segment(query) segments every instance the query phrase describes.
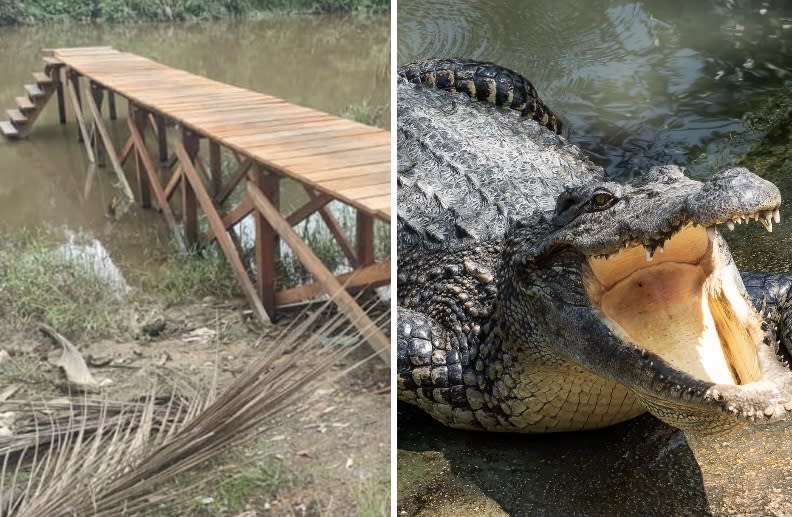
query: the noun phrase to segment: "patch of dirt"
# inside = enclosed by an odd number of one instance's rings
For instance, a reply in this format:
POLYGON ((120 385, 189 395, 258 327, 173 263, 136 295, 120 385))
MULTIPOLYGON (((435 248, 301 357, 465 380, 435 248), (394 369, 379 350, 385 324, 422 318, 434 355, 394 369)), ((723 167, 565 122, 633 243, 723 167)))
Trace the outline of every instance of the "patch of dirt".
MULTIPOLYGON (((363 511, 360 506, 381 506, 379 499, 389 494, 390 451, 389 371, 380 360, 369 361, 335 381, 329 380, 372 352, 364 345, 335 365, 319 389, 306 393, 295 409, 282 415, 249 447, 213 466, 229 473, 200 489, 201 497, 179 515, 236 515, 242 511, 252 511, 251 515, 389 515, 389 504, 382 513, 363 511), (252 470, 261 478, 237 487, 233 498, 223 486, 236 483, 238 472, 252 470), (279 462, 277 472, 271 473, 261 465, 271 465, 273 461, 279 462), (269 484, 268 478, 282 477, 285 481, 269 484)), ((105 339, 89 343, 74 341, 84 357, 94 378, 104 385, 101 394, 113 400, 129 400, 146 395, 160 375, 209 383, 215 374, 221 389, 261 355, 267 343, 273 341, 301 315, 294 312, 263 331, 252 323, 243 301, 217 301, 210 297, 199 303, 146 312, 143 308, 132 312, 145 315, 136 325, 135 338, 105 339)), ((4 358, 0 364, 0 392, 13 384, 18 388, 11 398, 45 400, 63 397, 68 392, 62 372, 50 363, 60 355, 60 348, 38 331, 9 331, 0 347, 4 358)))

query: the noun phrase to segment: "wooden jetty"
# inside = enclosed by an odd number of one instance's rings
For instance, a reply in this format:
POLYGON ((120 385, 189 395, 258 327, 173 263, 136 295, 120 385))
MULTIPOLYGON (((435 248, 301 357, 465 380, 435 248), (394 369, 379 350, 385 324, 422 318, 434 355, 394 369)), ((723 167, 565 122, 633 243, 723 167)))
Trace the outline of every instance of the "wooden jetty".
POLYGON ((79 127, 79 137, 91 162, 108 158, 127 197, 145 207, 160 210, 175 239, 187 248, 216 240, 229 262, 257 317, 264 323, 275 317, 277 307, 327 293, 387 362, 390 341, 373 323, 349 291, 390 283, 390 260, 376 262, 374 254, 374 218, 390 223, 390 136, 388 132, 287 102, 268 95, 221 83, 108 47, 45 49, 44 72, 33 74, 34 82, 25 86, 25 95, 17 98, 17 107, 8 111, 9 120, 0 122, 0 130, 8 139, 24 136, 50 98, 56 96, 60 122, 65 124, 67 103, 79 127), (354 268, 351 272, 336 277, 292 228, 317 211, 354 268), (286 243, 313 277, 314 282, 287 289, 277 286, 275 270, 279 238, 286 243), (231 228, 252 213, 255 226, 255 272, 249 275, 240 254, 238 240, 231 228), (128 140, 116 150, 102 118, 105 98, 109 120, 117 119, 116 101, 120 97, 128 101, 128 140), (282 214, 279 205, 280 181, 286 177, 301 184, 310 201, 288 214, 282 214), (356 236, 346 236, 327 205, 335 199, 356 210, 356 236), (233 154, 237 167, 229 174, 222 174, 221 151, 224 147, 233 154), (199 235, 199 209, 209 226, 204 235, 199 235), (129 163, 130 182, 123 167, 129 163))

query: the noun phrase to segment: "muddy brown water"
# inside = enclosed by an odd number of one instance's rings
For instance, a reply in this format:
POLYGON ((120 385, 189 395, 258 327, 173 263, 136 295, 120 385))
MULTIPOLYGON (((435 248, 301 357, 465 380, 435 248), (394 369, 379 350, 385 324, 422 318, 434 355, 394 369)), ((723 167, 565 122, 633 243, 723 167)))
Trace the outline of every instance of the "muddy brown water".
MULTIPOLYGON (((15 107, 15 97, 24 95, 23 85, 31 81, 31 72, 43 70, 42 48, 53 47, 110 45, 206 77, 280 97, 290 102, 341 115, 349 106, 367 103, 372 109, 389 104, 388 70, 390 53, 389 18, 382 16, 278 16, 259 21, 220 22, 203 24, 147 24, 127 26, 73 25, 30 28, 0 28, 0 106, 3 110, 15 107)), ((108 207, 118 192, 111 167, 90 167, 77 138, 77 128, 67 107, 68 125, 59 126, 54 96, 28 138, 13 143, 0 138, 0 232, 17 233, 21 228, 81 232, 98 239, 124 271, 146 271, 150 260, 167 254, 169 236, 159 214, 138 210, 116 221, 108 217, 108 207)), ((289 181, 283 183, 282 204, 286 212, 304 202, 304 192, 289 181)), ((107 124, 118 146, 126 139, 125 102, 118 100, 119 120, 107 124)), ((389 109, 384 110, 383 127, 389 127, 389 109)))
MULTIPOLYGON (((791 271, 792 263, 792 164, 790 160, 790 88, 792 81, 792 4, 779 2, 708 1, 698 2, 599 0, 588 2, 538 0, 534 2, 483 0, 400 0, 398 8, 398 65, 423 58, 458 57, 492 61, 521 72, 533 82, 542 98, 571 128, 570 138, 618 180, 640 175, 651 165, 673 163, 687 167, 691 176, 704 180, 726 165, 744 165, 777 184, 783 193, 782 222, 770 235, 756 223, 723 232, 741 270, 791 271)), ((769 500, 789 499, 792 488, 790 476, 790 429, 778 429, 743 445, 748 460, 764 446, 760 439, 778 445, 773 455, 757 465, 734 465, 735 469, 749 469, 764 490, 751 492, 747 487, 722 483, 715 489, 704 487, 729 446, 714 442, 701 453, 704 464, 698 465, 683 434, 648 416, 595 432, 519 436, 464 432, 445 428, 406 404, 398 408, 398 515, 441 516, 689 516, 722 514, 761 515, 784 515, 769 500)))

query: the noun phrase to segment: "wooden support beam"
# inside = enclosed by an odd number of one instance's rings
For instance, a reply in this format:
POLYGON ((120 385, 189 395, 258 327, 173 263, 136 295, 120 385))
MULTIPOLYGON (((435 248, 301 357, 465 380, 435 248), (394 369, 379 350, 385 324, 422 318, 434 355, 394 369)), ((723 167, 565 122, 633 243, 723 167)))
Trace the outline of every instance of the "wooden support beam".
MULTIPOLYGON (((182 173, 181 190, 181 206, 182 222, 184 230, 185 239, 189 247, 198 244, 198 228, 197 209, 195 193, 194 189, 190 182, 182 173)), ((199 136, 184 128, 182 130, 182 146, 187 152, 187 157, 189 161, 189 165, 192 166, 199 148, 199 136)), ((183 172, 187 165, 183 161, 182 157, 179 157, 181 168, 183 172)))
POLYGON ((222 205, 232 193, 241 180, 246 177, 248 169, 250 168, 253 163, 250 158, 246 158, 243 162, 241 162, 236 170, 232 175, 231 178, 215 198, 218 205, 222 205))
POLYGON ((212 196, 216 198, 222 189, 222 168, 220 147, 219 143, 213 140, 209 140, 209 165, 212 187, 211 192, 212 196))
POLYGON ((174 145, 175 152, 182 164, 183 174, 192 185, 198 202, 201 206, 206 216, 208 222, 219 244, 230 264, 240 283, 241 287, 259 320, 264 324, 269 324, 270 320, 264 308, 253 284, 249 278, 238 252, 231 238, 226 230, 211 198, 202 185, 193 166, 188 151, 178 139, 174 145))
MULTIPOLYGON (((353 248, 344 232, 325 203, 318 210, 319 213, 329 230, 333 235, 342 251, 352 266, 357 267, 359 263, 356 251, 353 248)), ((322 196, 305 185, 303 186, 310 199, 314 200, 322 196)))
POLYGON ((75 117, 78 122, 81 137, 79 141, 84 143, 87 155, 90 163, 95 163, 95 158, 86 126, 82 114, 82 110, 79 98, 79 94, 75 88, 75 83, 72 75, 67 82, 68 86, 68 91, 74 112, 75 117))
POLYGON ((289 246, 295 254, 342 311, 358 329, 363 337, 378 351, 385 362, 390 364, 390 343, 388 338, 378 329, 365 312, 349 294, 334 276, 294 230, 285 219, 255 184, 247 182, 247 192, 255 207, 289 246))
MULTIPOLYGON (((97 163, 100 167, 104 167, 106 164, 104 158, 103 146, 100 140, 100 137, 97 132, 97 125, 98 123, 95 117, 95 118, 92 124, 91 134, 93 147, 97 158, 97 163)), ((89 96, 93 101, 93 105, 97 107, 98 113, 98 120, 101 121, 101 115, 103 100, 103 90, 100 85, 91 80, 89 83, 89 96)))
POLYGON ((311 199, 304 205, 292 212, 287 218, 290 225, 295 226, 311 215, 319 210, 333 200, 331 196, 324 194, 320 194, 311 199))
MULTIPOLYGON (((120 161, 123 166, 134 148, 134 142, 130 135, 125 144, 122 148, 120 155, 120 161)), ((132 111, 130 108, 130 112, 128 116, 132 117, 132 111)))
POLYGON ((125 194, 130 202, 134 202, 134 195, 130 186, 125 176, 124 172, 114 148, 113 143, 103 124, 100 112, 91 95, 87 99, 89 110, 92 114, 97 129, 104 143, 105 150, 106 150, 119 181, 125 194))
MULTIPOLYGON (((278 252, 279 246, 276 232, 258 210, 254 211, 255 243, 255 248, 257 291, 264 307, 273 320, 275 316, 275 305, 276 277, 275 264, 279 254, 278 252)), ((248 173, 248 182, 254 184, 263 195, 267 197, 269 203, 277 209, 280 205, 280 179, 277 175, 261 169, 257 166, 250 169, 248 173)))
POLYGON ((115 99, 115 94, 112 90, 108 90, 108 102, 109 114, 110 120, 117 121, 117 115, 115 99))
POLYGON ((180 184, 182 179, 181 166, 179 166, 173 173, 168 181, 164 190, 165 195, 168 200, 172 197, 173 193, 180 184))
POLYGON ((64 68, 58 68, 54 70, 54 75, 58 77, 56 89, 57 102, 58 108, 59 120, 60 124, 65 124, 66 120, 65 101, 64 96, 63 79, 62 75, 64 68))
POLYGON ((365 266, 373 263, 375 259, 374 256, 374 241, 373 218, 369 215, 360 210, 357 210, 356 225, 356 242, 358 266, 365 266))
POLYGON ((176 221, 167 199, 162 190, 157 173, 149 156, 141 134, 137 127, 134 117, 130 116, 127 119, 131 137, 133 138, 134 144, 139 160, 147 174, 149 179, 149 184, 157 201, 159 208, 162 212, 164 217, 173 237, 182 251, 186 249, 182 235, 178 228, 176 221))
MULTIPOLYGON (((75 113, 79 112, 78 120, 82 119, 82 106, 80 90, 79 75, 73 72, 69 72, 69 81, 71 85, 70 91, 72 94, 75 105, 75 113)), ((87 130, 82 132, 78 133, 78 142, 83 142, 83 139, 87 137, 87 130)), ((94 159, 89 160, 94 163, 94 159)))
POLYGON ((168 162, 168 155, 167 134, 165 120, 162 115, 157 115, 155 118, 156 122, 155 127, 158 143, 159 160, 162 164, 168 162))
MULTIPOLYGON (((138 196, 141 208, 151 208, 151 188, 147 173, 144 169, 139 153, 135 153, 136 173, 138 196)), ((130 107, 128 117, 134 118, 136 127, 141 128, 141 137, 143 146, 145 147, 145 133, 144 129, 146 124, 147 119, 144 111, 132 109, 132 103, 129 103, 130 107)))
MULTIPOLYGON (((376 263, 336 276, 336 280, 348 290, 379 287, 390 283, 390 262, 376 263)), ((298 286, 293 288, 277 292, 275 297, 277 306, 300 302, 318 296, 324 292, 323 286, 318 282, 298 286)))

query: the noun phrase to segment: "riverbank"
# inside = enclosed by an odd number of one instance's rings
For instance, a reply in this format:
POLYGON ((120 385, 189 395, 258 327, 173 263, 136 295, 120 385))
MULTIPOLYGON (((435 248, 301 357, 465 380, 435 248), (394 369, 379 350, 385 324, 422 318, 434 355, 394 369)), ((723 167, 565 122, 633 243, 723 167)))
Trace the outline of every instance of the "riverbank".
POLYGON ((207 21, 237 18, 258 19, 280 14, 319 14, 344 13, 384 14, 390 10, 390 0, 89 0, 35 0, 23 2, 16 0, 0 0, 0 25, 39 25, 65 23, 122 23, 207 21))

